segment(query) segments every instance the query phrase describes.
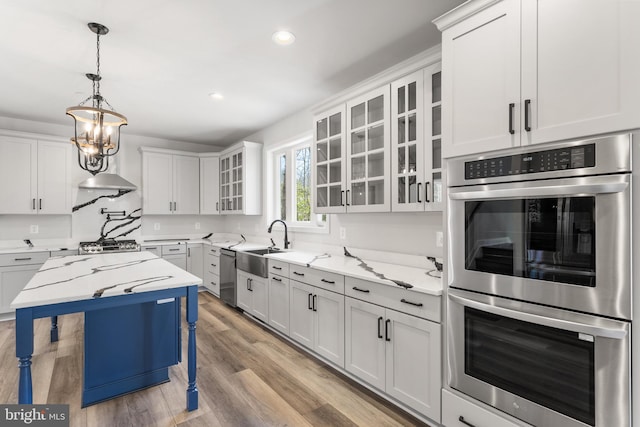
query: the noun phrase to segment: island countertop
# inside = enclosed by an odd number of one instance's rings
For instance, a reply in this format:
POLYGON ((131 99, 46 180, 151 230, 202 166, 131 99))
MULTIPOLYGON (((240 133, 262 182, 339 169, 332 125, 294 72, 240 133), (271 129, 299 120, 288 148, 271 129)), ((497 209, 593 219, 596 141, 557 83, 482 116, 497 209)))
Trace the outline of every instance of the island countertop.
POLYGON ((198 285, 202 283, 201 279, 148 252, 126 252, 122 253, 52 257, 48 259, 27 285, 14 300, 11 304, 11 308, 15 309, 114 296, 182 287, 190 285, 198 285))

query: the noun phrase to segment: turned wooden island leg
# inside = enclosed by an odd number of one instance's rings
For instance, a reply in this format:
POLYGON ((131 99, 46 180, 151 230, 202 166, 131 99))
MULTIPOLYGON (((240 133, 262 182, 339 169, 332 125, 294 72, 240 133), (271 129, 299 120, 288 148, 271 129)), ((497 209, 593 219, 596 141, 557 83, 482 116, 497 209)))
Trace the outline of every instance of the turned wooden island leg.
POLYGON ((186 394, 187 400, 187 410, 192 411, 198 409, 198 391, 196 383, 196 371, 197 367, 196 358, 196 323, 198 316, 198 295, 197 286, 189 286, 187 292, 186 315, 188 326, 188 386, 186 394))
POLYGON ((28 308, 16 310, 16 355, 19 360, 19 379, 18 404, 32 404, 32 394, 31 360, 34 346, 33 341, 33 323, 32 310, 28 308))

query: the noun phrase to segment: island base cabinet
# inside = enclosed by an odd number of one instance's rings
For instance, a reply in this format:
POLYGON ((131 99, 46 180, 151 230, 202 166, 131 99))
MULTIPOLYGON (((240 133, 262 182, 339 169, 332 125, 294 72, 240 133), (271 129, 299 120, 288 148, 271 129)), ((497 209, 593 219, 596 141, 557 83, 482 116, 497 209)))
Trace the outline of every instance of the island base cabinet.
POLYGON ((291 280, 290 285, 290 316, 291 328, 290 337, 314 351, 327 360, 339 366, 344 368, 344 296, 336 293, 291 280))
POLYGON ((522 421, 517 424, 467 400, 460 397, 445 389, 442 389, 442 425, 446 427, 467 427, 471 425, 478 427, 509 427, 530 426, 522 421))
POLYGON ((346 352, 345 369, 403 403, 435 421, 440 421, 441 362, 441 325, 436 323, 365 302, 346 297, 346 352))

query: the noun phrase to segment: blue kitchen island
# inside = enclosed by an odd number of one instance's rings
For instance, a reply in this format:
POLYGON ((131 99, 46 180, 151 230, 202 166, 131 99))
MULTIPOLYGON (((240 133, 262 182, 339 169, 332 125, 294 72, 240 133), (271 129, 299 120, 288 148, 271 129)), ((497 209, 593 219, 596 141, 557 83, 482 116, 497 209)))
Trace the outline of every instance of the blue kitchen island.
POLYGON ((169 367, 181 361, 180 297, 186 297, 186 318, 188 326, 188 381, 186 395, 186 408, 190 411, 198 408, 198 390, 196 384, 196 353, 197 289, 201 279, 148 252, 129 252, 98 255, 85 255, 49 258, 10 306, 16 309, 16 352, 20 370, 18 404, 32 404, 31 360, 33 351, 33 319, 52 317, 51 341, 58 340, 57 316, 77 312, 85 312, 84 359, 82 407, 141 389, 169 381, 169 367))

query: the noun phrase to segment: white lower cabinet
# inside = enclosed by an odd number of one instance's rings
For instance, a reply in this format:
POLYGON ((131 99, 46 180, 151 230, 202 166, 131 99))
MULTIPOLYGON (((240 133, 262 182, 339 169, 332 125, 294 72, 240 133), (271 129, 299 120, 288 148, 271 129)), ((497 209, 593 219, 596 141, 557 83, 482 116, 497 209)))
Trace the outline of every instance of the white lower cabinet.
POLYGON ((187 243, 187 247, 186 270, 190 273, 196 276, 201 279, 205 278, 204 277, 204 272, 203 265, 204 261, 203 248, 202 244, 187 243))
POLYGON ((468 427, 471 425, 477 427, 511 427, 528 426, 530 425, 520 421, 517 424, 463 398, 443 388, 442 393, 442 425, 446 427, 468 427))
POLYGON ((220 293, 220 280, 219 276, 220 268, 220 253, 218 248, 209 248, 205 251, 204 258, 204 273, 203 284, 205 288, 215 295, 219 297, 220 293))
POLYGON ((266 323, 268 322, 269 295, 268 290, 268 280, 264 278, 238 270, 237 273, 237 306, 254 317, 266 323))
POLYGON ((18 294, 20 293, 43 264, 49 258, 49 252, 34 252, 30 253, 21 253, 0 255, 0 315, 11 313, 14 311, 9 306, 18 294))
POLYGON ((269 295, 268 299, 269 303, 268 318, 268 324, 285 335, 289 335, 289 300, 290 296, 289 289, 289 279, 285 277, 273 274, 270 274, 269 281, 269 295))
POLYGON ((347 297, 345 301, 345 335, 346 348, 345 369, 355 375, 410 407, 436 421, 440 421, 441 359, 441 328, 440 324, 366 302, 347 297))
POLYGON ((293 280, 290 280, 290 337, 336 365, 344 368, 344 295, 339 294, 293 280))

